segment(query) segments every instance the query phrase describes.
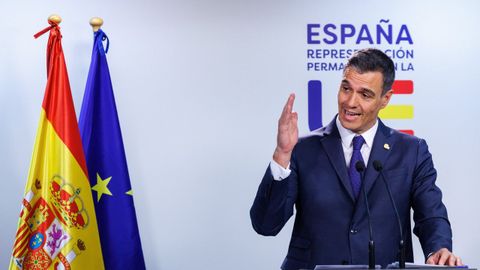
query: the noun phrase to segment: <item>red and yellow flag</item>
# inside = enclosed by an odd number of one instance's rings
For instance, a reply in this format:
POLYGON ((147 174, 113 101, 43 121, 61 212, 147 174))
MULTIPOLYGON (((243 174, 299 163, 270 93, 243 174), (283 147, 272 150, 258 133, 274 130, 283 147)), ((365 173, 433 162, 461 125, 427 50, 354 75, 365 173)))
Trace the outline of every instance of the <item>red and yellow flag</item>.
POLYGON ((50 31, 47 49, 47 69, 48 79, 33 153, 21 212, 13 250, 13 254, 9 269, 39 270, 44 269, 104 269, 103 261, 96 218, 85 159, 74 108, 64 56, 61 43, 61 34, 58 25, 50 22, 51 26, 43 32, 50 31))

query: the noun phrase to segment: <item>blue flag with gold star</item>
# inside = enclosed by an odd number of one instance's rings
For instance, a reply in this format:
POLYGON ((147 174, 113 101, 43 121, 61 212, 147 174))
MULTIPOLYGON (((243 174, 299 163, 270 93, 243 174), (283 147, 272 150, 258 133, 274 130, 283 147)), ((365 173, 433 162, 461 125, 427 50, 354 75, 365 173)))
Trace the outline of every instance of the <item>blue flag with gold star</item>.
POLYGON ((94 35, 94 43, 91 61, 79 122, 79 126, 86 158, 89 177, 93 195, 105 267, 106 270, 121 269, 145 269, 145 266, 135 211, 132 191, 123 143, 106 55, 109 45, 109 41, 105 33, 100 28, 94 35))

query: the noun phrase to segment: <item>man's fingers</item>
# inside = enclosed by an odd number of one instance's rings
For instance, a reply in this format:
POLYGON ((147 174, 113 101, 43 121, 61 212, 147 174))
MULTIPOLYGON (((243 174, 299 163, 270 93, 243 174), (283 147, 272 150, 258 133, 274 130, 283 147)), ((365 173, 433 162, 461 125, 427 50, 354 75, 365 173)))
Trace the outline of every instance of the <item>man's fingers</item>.
POLYGON ((448 263, 450 252, 440 252, 440 257, 437 264, 440 265, 446 265, 444 264, 448 263))
POLYGON ((290 118, 293 108, 293 106, 295 98, 295 94, 293 93, 291 93, 288 98, 286 103, 282 111, 281 117, 280 118, 280 122, 284 122, 282 121, 287 120, 290 118))
MULTIPOLYGON (((293 106, 295 98, 295 93, 291 93, 288 99, 287 104, 289 104, 290 108, 290 109, 294 107, 293 106)), ((290 111, 291 113, 291 110, 290 111)))
POLYGON ((295 94, 293 93, 291 93, 288 98, 286 103, 284 107, 284 111, 287 113, 291 113, 292 111, 295 98, 295 94))
POLYGON ((456 266, 457 257, 452 254, 450 254, 450 256, 448 260, 448 265, 451 266, 456 266))
POLYGON ((456 256, 457 260, 456 261, 456 265, 459 266, 463 266, 463 263, 460 257, 456 256))
POLYGON ((461 261, 460 257, 456 256, 446 248, 442 248, 433 254, 427 259, 426 264, 444 265, 453 266, 462 266, 463 262, 461 261))
POLYGON ((463 266, 463 264, 461 258, 458 256, 453 255, 455 254, 451 254, 451 257, 449 261, 449 266, 463 266))
POLYGON ((437 264, 438 259, 438 255, 436 253, 434 254, 433 254, 427 259, 426 264, 437 264))
POLYGON ((296 122, 298 121, 298 113, 296 112, 292 112, 291 117, 292 115, 292 119, 296 122))

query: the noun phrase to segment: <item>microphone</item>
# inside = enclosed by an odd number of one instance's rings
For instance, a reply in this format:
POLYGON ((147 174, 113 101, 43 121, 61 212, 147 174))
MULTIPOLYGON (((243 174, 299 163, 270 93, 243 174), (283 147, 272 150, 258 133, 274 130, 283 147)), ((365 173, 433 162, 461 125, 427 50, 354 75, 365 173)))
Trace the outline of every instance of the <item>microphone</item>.
MULTIPOLYGON (((375 244, 373 240, 373 234, 372 229, 370 212, 367 195, 366 190, 367 189, 363 188, 363 194, 364 196, 367 213, 369 229, 369 269, 375 269, 375 244)), ((356 162, 355 167, 357 171, 360 175, 361 177, 362 185, 364 185, 364 177, 365 165, 363 161, 360 160, 356 162)))
POLYGON ((387 190, 389 197, 395 213, 397 220, 400 232, 399 254, 399 268, 401 269, 405 269, 405 247, 403 237, 403 229, 401 224, 401 220, 399 214, 393 197, 389 186, 385 176, 383 172, 383 167, 381 162, 377 160, 375 160, 374 162, 373 160, 373 165, 374 169, 380 173, 387 190))

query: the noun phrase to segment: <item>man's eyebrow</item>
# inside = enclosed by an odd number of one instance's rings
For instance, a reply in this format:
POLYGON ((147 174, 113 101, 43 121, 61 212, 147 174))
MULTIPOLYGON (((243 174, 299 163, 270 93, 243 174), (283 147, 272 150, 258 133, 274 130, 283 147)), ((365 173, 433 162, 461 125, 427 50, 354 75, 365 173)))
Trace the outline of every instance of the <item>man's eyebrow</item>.
POLYGON ((375 91, 372 90, 367 88, 362 88, 362 91, 367 92, 373 96, 375 96, 375 91))
MULTIPOLYGON (((362 88, 361 91, 365 92, 369 92, 367 93, 373 96, 375 96, 375 91, 371 90, 373 89, 366 88, 362 88)), ((348 80, 347 79, 343 79, 341 82, 342 85, 346 85, 350 86, 350 84, 348 80)))

